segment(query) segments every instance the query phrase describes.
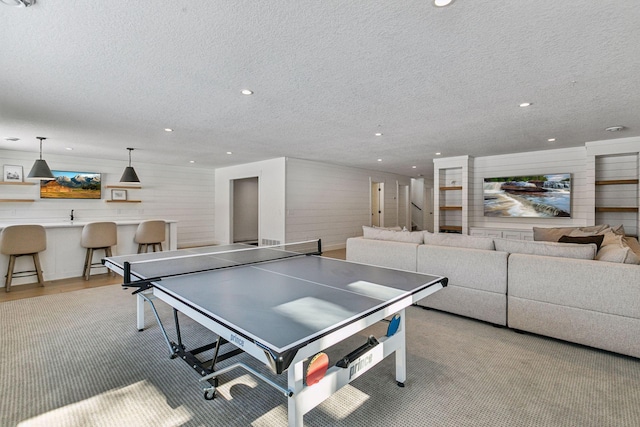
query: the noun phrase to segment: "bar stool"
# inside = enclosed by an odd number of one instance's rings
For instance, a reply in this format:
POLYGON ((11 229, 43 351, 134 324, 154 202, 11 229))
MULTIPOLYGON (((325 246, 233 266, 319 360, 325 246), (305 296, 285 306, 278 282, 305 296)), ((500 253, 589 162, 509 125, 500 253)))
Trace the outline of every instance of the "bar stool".
POLYGON ((18 277, 37 276, 38 282, 41 286, 44 286, 43 276, 39 258, 39 252, 46 250, 46 233, 44 227, 40 225, 8 225, 0 233, 0 253, 10 256, 8 266, 5 285, 5 291, 9 292, 13 277, 18 277), (32 256, 35 270, 26 270, 14 272, 15 264, 17 258, 23 256, 32 256))
POLYGON ((156 252, 156 247, 159 247, 159 251, 162 251, 162 243, 165 239, 165 221, 161 220, 147 220, 140 223, 136 231, 133 242, 138 243, 138 253, 147 252, 148 252, 149 246, 152 246, 154 252, 156 252))
POLYGON ((112 256, 111 247, 117 245, 117 225, 113 222, 95 222, 86 224, 83 228, 81 238, 81 246, 87 249, 85 259, 83 274, 84 279, 89 280, 91 268, 101 267, 102 263, 93 263, 93 254, 95 250, 104 250, 106 258, 112 256))

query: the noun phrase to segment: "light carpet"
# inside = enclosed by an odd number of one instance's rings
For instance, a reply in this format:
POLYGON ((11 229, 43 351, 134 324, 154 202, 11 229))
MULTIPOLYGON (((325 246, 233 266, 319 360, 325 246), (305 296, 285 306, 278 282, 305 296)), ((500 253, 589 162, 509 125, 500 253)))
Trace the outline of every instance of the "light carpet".
MULTIPOLYGON (((180 359, 170 359, 158 326, 147 307, 146 330, 139 333, 135 327, 135 297, 117 285, 0 303, 0 426, 283 426, 287 424, 286 397, 243 371, 235 370, 222 377, 216 400, 204 401, 198 375, 180 359)), ((305 426, 579 426, 640 426, 640 360, 497 327, 452 315, 411 306, 407 311, 408 356, 406 388, 399 388, 395 382, 392 356, 305 415, 305 426)), ((183 317, 183 338, 189 346, 200 345, 213 338, 207 330, 183 317)), ((378 325, 330 352, 333 364, 340 355, 362 344, 368 334, 381 335, 386 325, 378 325)), ((159 301, 157 305, 170 334, 173 330, 171 310, 159 301)), ((247 355, 239 357, 267 373, 247 355)), ((286 375, 273 376, 280 384, 286 384, 286 375)))

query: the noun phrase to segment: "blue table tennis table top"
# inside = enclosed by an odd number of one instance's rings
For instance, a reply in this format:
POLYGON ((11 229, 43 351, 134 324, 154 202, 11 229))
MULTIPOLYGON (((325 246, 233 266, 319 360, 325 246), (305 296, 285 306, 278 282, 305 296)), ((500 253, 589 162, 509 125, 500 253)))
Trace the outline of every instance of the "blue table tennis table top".
POLYGON ((384 268, 313 255, 303 255, 279 260, 275 249, 253 247, 248 251, 246 245, 222 245, 194 249, 110 257, 103 261, 113 269, 123 269, 126 261, 130 263, 132 281, 162 277, 153 283, 154 292, 162 292, 254 342, 266 347, 276 354, 289 352, 370 314, 436 284, 446 285, 446 278, 438 276, 384 268), (163 260, 156 262, 139 261, 163 260))

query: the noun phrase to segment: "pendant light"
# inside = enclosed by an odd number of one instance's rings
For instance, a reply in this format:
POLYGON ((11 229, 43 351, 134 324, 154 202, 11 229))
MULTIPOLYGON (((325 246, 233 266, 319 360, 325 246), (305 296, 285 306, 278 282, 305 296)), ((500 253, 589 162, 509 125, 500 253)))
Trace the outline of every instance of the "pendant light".
POLYGON ((128 151, 129 149, 129 166, 126 167, 120 180, 120 182, 126 182, 139 183, 140 181, 134 169, 131 165, 131 151, 135 150, 133 148, 127 148, 128 151))
POLYGON ((42 141, 48 138, 43 137, 37 137, 40 141, 40 159, 36 160, 27 178, 38 179, 55 179, 50 169, 45 160, 42 159, 42 141))

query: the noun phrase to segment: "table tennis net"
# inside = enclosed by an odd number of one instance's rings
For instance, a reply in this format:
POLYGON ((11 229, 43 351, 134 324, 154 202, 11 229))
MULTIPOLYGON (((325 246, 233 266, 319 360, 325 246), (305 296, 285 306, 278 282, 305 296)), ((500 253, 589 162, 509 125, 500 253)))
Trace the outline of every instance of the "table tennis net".
POLYGON ((307 241, 268 246, 249 246, 225 250, 218 250, 212 246, 211 251, 203 253, 190 253, 186 250, 183 255, 180 250, 173 256, 124 263, 124 279, 125 285, 133 285, 137 282, 148 282, 159 281, 163 278, 175 276, 254 264, 301 256, 321 254, 321 240, 307 241))

